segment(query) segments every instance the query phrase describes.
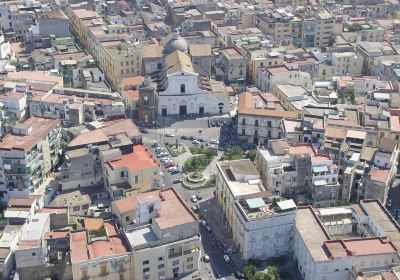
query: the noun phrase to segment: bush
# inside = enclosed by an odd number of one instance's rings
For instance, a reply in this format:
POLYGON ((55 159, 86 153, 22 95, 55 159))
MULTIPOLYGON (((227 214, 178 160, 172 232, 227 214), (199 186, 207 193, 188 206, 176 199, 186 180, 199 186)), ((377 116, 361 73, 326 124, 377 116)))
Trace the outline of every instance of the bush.
POLYGON ((208 157, 203 155, 201 156, 196 156, 189 159, 185 161, 184 165, 184 169, 185 171, 196 172, 200 172, 204 170, 210 163, 212 161, 212 157, 208 157))

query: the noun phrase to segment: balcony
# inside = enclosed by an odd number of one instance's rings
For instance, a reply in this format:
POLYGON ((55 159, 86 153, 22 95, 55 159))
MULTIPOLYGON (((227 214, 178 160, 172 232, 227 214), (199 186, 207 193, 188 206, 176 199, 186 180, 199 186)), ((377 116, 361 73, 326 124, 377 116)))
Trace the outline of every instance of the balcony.
POLYGON ((175 252, 171 254, 168 255, 168 257, 169 259, 178 257, 182 256, 182 251, 178 251, 180 252, 175 252))

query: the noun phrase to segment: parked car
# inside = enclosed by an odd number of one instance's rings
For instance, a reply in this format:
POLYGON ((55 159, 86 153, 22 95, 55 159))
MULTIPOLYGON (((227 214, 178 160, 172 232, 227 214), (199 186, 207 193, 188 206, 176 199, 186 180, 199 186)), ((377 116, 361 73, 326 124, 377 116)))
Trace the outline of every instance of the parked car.
POLYGON ((168 172, 172 172, 173 171, 178 170, 178 167, 174 166, 168 168, 168 172))
POLYGON ((174 162, 172 161, 168 161, 164 163, 165 168, 168 168, 174 166, 174 162))
POLYGON ((219 143, 219 141, 215 139, 211 139, 210 143, 213 144, 214 144, 218 145, 219 143))
POLYGON ((208 233, 209 232, 210 234, 211 230, 210 226, 206 225, 205 227, 208 233))
POLYGON ((157 154, 157 156, 158 158, 162 158, 168 156, 169 154, 165 152, 161 152, 157 154))
POLYGON ((229 256, 228 255, 224 255, 223 257, 225 262, 227 263, 231 262, 231 260, 229 256))
POLYGON ((141 128, 140 131, 141 132, 145 134, 149 133, 148 129, 144 128, 141 128))
POLYGON ((386 205, 387 207, 391 207, 392 205, 392 200, 391 199, 387 199, 386 205))
POLYGON ((192 144, 197 145, 201 144, 200 143, 199 141, 195 139, 195 140, 192 141, 192 144))
POLYGON ((203 138, 199 137, 196 139, 198 142, 205 142, 205 140, 203 138))
POLYGON ((199 194, 197 194, 195 195, 198 201, 201 200, 202 200, 202 196, 199 194))
POLYGON ((244 279, 244 274, 243 273, 239 271, 235 271, 234 274, 235 278, 239 279, 240 280, 244 279))
POLYGON ((201 258, 202 261, 205 262, 209 262, 210 261, 210 257, 206 254, 204 254, 201 258))
POLYGON ((182 183, 182 179, 181 178, 173 180, 173 184, 175 184, 182 183))
MULTIPOLYGON (((162 147, 156 147, 155 150, 158 154, 159 153, 164 152, 164 148, 162 147)), ((157 144, 156 142, 155 144, 157 144)))
POLYGON ((192 141, 196 139, 192 136, 191 136, 187 139, 192 141))
POLYGON ((167 133, 166 132, 165 137, 173 137, 176 136, 172 133, 167 133))
MULTIPOLYGON (((180 173, 180 172, 179 168, 178 170, 175 170, 171 172, 171 175, 174 175, 180 173)), ((182 181, 180 178, 181 181, 179 182, 183 182, 182 181)))
POLYGON ((199 211, 199 206, 197 204, 193 204, 195 205, 192 205, 191 210, 192 208, 192 211, 196 213, 197 212, 199 211))
POLYGON ((189 137, 188 136, 184 136, 184 135, 180 137, 182 140, 189 140, 189 137))
POLYGON ((218 150, 218 146, 214 144, 210 144, 212 145, 209 145, 209 148, 212 150, 218 150))
POLYGON ((196 195, 194 195, 191 197, 191 201, 194 203, 196 203, 198 200, 196 195))
POLYGON ((201 220, 199 221, 200 225, 205 226, 203 227, 207 226, 207 222, 205 220, 201 220))

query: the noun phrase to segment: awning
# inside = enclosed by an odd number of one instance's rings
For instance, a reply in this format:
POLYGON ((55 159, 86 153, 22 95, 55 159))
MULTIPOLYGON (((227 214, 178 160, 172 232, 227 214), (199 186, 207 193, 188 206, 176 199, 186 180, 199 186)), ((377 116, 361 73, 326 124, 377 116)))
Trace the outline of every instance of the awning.
POLYGON ((326 165, 324 166, 314 166, 313 168, 313 172, 315 173, 328 172, 328 169, 326 165))
POLYGON ((254 198, 252 199, 247 199, 246 202, 248 205, 250 209, 254 209, 259 208, 265 206, 265 203, 263 199, 261 198, 254 198))

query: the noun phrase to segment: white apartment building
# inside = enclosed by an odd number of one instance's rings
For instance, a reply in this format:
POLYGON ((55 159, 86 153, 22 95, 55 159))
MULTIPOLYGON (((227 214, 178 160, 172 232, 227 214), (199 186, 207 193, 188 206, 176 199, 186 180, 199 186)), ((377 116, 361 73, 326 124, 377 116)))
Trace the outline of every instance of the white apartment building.
POLYGON ((290 238, 293 230, 296 213, 296 206, 293 200, 287 200, 275 202, 273 196, 268 196, 264 193, 259 193, 242 196, 235 202, 235 218, 238 222, 233 236, 236 243, 243 258, 247 260, 252 259, 266 259, 286 254, 290 252, 290 238))
POLYGON ((272 91, 273 85, 278 84, 286 84, 297 85, 302 86, 307 89, 312 89, 313 85, 311 77, 309 73, 300 71, 297 69, 292 69, 285 66, 280 66, 274 67, 270 67, 258 68, 257 73, 256 80, 256 84, 258 88, 262 91, 272 91))
POLYGON ((308 207, 298 207, 292 246, 294 257, 301 274, 305 280, 323 279, 328 280, 346 280, 355 279, 359 272, 376 271, 385 271, 398 265, 400 261, 398 239, 400 235, 400 227, 380 202, 376 200, 368 200, 343 208, 335 208, 315 209, 308 207))
POLYGON ((266 259, 270 257, 282 255, 289 252, 289 241, 293 226, 296 213, 296 206, 292 200, 279 201, 272 196, 270 192, 266 192, 262 184, 261 184, 259 175, 252 162, 248 160, 237 160, 235 161, 226 161, 217 163, 218 172, 217 177, 216 197, 223 209, 224 214, 232 228, 233 238, 244 259, 266 259))

